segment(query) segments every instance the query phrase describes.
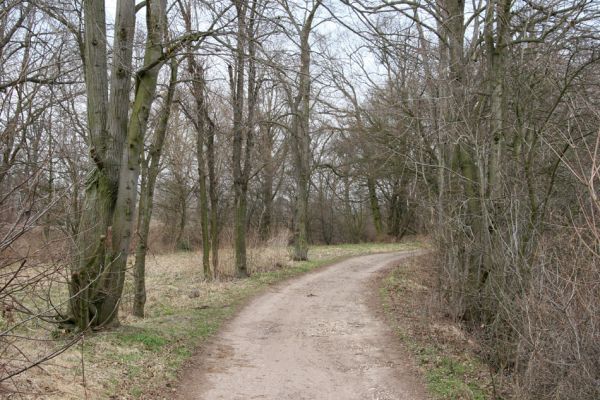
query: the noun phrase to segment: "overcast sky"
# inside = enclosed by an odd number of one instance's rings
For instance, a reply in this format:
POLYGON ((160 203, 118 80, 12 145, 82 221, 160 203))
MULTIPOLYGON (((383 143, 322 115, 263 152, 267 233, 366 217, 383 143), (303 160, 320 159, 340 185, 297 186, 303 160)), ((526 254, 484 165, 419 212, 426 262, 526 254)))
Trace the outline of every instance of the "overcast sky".
POLYGON ((110 22, 114 22, 114 19, 116 7, 116 1, 118 0, 105 0, 105 5, 106 9, 107 17, 110 22))
MULTIPOLYGON (((339 57, 347 57, 346 51, 355 52, 349 49, 356 46, 360 40, 353 39, 351 34, 334 21, 328 21, 324 24, 319 24, 317 29, 319 33, 327 37, 326 41, 338 42, 338 46, 333 46, 331 52, 339 57)), ((358 69, 355 64, 348 59, 344 66, 345 72, 349 74, 348 78, 352 80, 357 86, 356 88, 360 97, 366 94, 367 87, 370 85, 360 77, 365 72, 358 69)), ((379 64, 373 55, 365 51, 360 51, 363 57, 364 67, 369 73, 371 79, 378 81, 384 78, 381 71, 379 71, 379 64)), ((116 6, 117 0, 105 0, 107 19, 109 25, 108 35, 112 41, 112 30, 110 26, 114 23, 116 11, 116 6)), ((346 20, 350 20, 355 19, 345 6, 340 8, 330 5, 329 10, 335 13, 336 17, 346 20)), ((142 23, 138 28, 145 29, 145 24, 142 23)), ((137 0, 134 2, 138 3, 142 0, 137 0)), ((326 13, 322 8, 321 12, 326 13)), ((138 19, 143 21, 143 17, 138 19)))

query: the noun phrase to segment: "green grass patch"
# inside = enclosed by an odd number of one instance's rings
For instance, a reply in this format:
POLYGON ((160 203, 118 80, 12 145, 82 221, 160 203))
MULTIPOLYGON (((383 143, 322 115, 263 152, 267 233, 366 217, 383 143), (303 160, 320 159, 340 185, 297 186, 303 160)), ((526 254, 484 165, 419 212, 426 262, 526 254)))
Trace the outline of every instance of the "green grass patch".
POLYGON ((435 396, 441 399, 462 399, 485 400, 486 395, 483 389, 477 384, 469 381, 469 377, 474 373, 474 365, 467 362, 458 361, 446 356, 442 356, 427 362, 428 370, 426 377, 427 383, 430 390, 435 396))
POLYGON ((158 351, 167 344, 167 340, 159 335, 155 332, 145 331, 140 332, 121 334, 116 337, 120 341, 125 344, 140 344, 144 346, 147 350, 154 351, 158 351))

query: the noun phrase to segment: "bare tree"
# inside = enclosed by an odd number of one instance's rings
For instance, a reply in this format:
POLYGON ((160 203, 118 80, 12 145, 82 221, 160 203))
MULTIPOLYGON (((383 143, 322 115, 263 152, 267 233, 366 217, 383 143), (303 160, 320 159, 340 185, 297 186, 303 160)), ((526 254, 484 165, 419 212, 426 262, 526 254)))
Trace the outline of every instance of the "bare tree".
POLYGON ((234 5, 236 10, 237 20, 236 42, 234 52, 234 65, 229 65, 230 90, 232 99, 233 117, 233 153, 232 157, 233 167, 234 201, 234 238, 236 273, 238 277, 247 276, 246 245, 247 205, 247 195, 252 165, 252 154, 256 126, 255 115, 260 84, 257 75, 256 57, 257 47, 256 35, 259 27, 258 10, 264 6, 258 1, 249 1, 235 0, 234 5), (245 97, 247 92, 247 104, 245 97))
MULTIPOLYGON (((208 108, 206 104, 206 84, 204 68, 193 53, 193 49, 191 45, 187 45, 187 62, 195 105, 195 113, 186 112, 196 131, 196 153, 198 169, 198 187, 199 199, 200 221, 202 240, 203 269, 205 279, 211 280, 213 276, 210 265, 211 239, 212 238, 209 234, 209 191, 207 181, 208 169, 206 161, 205 150, 209 137, 214 135, 214 124, 210 119, 208 108)), ((191 3, 188 3, 186 8, 181 9, 187 30, 191 32, 192 22, 191 3)))
POLYGON ((300 21, 296 15, 291 2, 283 1, 281 5, 287 15, 296 35, 295 41, 299 49, 299 64, 297 72, 297 83, 295 95, 292 92, 293 88, 287 87, 289 105, 292 118, 290 130, 291 146, 294 168, 294 174, 296 185, 296 200, 294 216, 294 250, 293 259, 298 260, 308 260, 308 207, 310 183, 311 163, 310 128, 311 72, 310 73, 311 61, 310 34, 313 30, 315 16, 321 4, 320 0, 309 2, 307 9, 300 21))

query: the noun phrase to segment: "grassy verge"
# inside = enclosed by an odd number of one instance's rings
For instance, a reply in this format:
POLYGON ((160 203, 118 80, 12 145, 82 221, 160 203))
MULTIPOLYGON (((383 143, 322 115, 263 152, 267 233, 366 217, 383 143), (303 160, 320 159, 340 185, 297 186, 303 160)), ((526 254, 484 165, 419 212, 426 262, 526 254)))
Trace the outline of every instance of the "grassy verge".
POLYGON ((478 360, 476 355, 477 345, 462 331, 458 325, 444 318, 435 299, 434 286, 436 278, 432 266, 435 260, 429 255, 407 260, 394 269, 382 282, 380 289, 380 295, 387 319, 396 331, 403 344, 413 355, 424 374, 429 392, 436 399, 449 399, 481 400, 494 398, 494 383, 487 366, 478 360))
POLYGON ((162 398, 173 384, 182 365, 206 339, 212 335, 252 297, 271 285, 302 274, 347 257, 365 254, 406 250, 419 247, 418 243, 398 244, 365 244, 313 247, 309 254, 310 262, 290 262, 286 247, 279 250, 263 249, 253 252, 250 259, 253 275, 247 279, 205 283, 201 274, 201 257, 196 253, 179 253, 149 257, 147 268, 147 282, 148 298, 146 306, 147 316, 141 320, 130 315, 132 299, 131 281, 126 283, 125 294, 121 308, 121 327, 86 337, 82 343, 72 348, 39 369, 35 369, 19 377, 21 383, 32 395, 24 395, 17 398, 56 399, 111 399, 162 398))

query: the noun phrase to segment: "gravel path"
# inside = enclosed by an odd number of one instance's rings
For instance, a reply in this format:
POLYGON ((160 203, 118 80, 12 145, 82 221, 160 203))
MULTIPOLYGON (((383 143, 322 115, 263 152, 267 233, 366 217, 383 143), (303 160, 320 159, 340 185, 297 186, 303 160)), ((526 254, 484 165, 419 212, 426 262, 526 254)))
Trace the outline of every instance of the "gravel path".
POLYGON ((389 327, 377 316, 373 306, 377 290, 372 284, 376 276, 394 263, 411 255, 410 251, 357 257, 334 264, 281 285, 251 301, 222 331, 186 372, 177 391, 180 399, 226 400, 249 400, 253 399, 292 400, 376 400, 427 399, 424 388, 407 358, 398 345, 389 327))

